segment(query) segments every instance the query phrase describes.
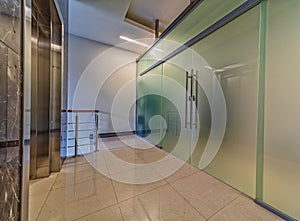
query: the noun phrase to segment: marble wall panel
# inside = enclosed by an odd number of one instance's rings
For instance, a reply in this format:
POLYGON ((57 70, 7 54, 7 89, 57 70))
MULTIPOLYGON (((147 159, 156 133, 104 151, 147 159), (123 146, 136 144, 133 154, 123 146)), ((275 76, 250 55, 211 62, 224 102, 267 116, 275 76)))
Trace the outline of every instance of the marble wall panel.
MULTIPOLYGON (((6 150, 8 149, 4 148, 0 148, 0 168, 2 168, 2 166, 6 161, 6 153, 7 151, 6 150)), ((1 190, 0 193, 0 197, 2 193, 2 192, 1 190)), ((1 200, 1 196, 0 198, 1 200)))
POLYGON ((20 121, 21 105, 21 54, 21 0, 0 0, 0 188, 0 220, 7 220, 16 221, 20 219, 20 176, 21 172, 20 157, 20 139, 19 128, 22 126, 20 121))
POLYGON ((20 177, 20 173, 19 146, 15 147, 0 148, 0 184, 1 188, 0 193, 0 214, 1 220, 13 220, 11 221, 19 220, 19 203, 20 177))
POLYGON ((21 31, 22 33, 21 26, 21 0, 0 0, 0 40, 6 44, 9 47, 19 54, 20 54, 21 50, 21 31))
POLYGON ((7 128, 6 126, 7 106, 7 57, 8 49, 5 45, 0 42, 0 142, 5 142, 7 138, 6 133, 7 128))
POLYGON ((21 92, 21 88, 20 90, 21 84, 21 70, 20 63, 21 65, 20 56, 10 49, 8 49, 8 55, 7 78, 7 140, 9 141, 18 140, 20 135, 19 133, 21 122, 20 123, 21 108, 20 104, 21 92))

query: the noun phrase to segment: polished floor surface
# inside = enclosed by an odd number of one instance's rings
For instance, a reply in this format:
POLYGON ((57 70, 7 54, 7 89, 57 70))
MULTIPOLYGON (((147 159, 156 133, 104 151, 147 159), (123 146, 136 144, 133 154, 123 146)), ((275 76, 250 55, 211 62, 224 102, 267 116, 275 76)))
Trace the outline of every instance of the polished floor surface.
POLYGON ((253 200, 221 182, 193 167, 186 163, 178 170, 169 177, 166 167, 180 163, 179 159, 169 158, 167 162, 156 165, 151 163, 156 162, 167 156, 166 152, 152 146, 135 136, 125 136, 122 141, 117 138, 106 138, 100 140, 100 151, 76 158, 70 158, 66 160, 60 173, 54 173, 48 178, 31 181, 30 188, 30 215, 29 221, 75 220, 82 221, 160 221, 200 221, 204 220, 219 221, 248 221, 261 220, 272 221, 281 219, 253 202, 253 200), (158 178, 154 183, 130 184, 122 182, 134 174, 139 175, 144 174, 145 181, 149 178, 158 178), (111 159, 107 151, 126 162, 141 165, 151 165, 141 172, 139 167, 122 167, 111 159))

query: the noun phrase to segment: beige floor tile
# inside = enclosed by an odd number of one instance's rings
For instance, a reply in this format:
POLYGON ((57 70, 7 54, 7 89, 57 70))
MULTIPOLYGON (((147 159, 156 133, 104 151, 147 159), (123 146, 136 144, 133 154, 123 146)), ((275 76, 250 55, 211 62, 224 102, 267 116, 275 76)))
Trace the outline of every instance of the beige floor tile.
POLYGON ((228 204, 240 195, 240 193, 230 187, 202 172, 198 172, 190 176, 183 178, 170 184, 183 196, 203 215, 208 218, 228 204))
POLYGON ((214 178, 170 155, 166 152, 157 148, 134 135, 120 138, 110 138, 100 139, 100 144, 106 144, 114 155, 124 161, 134 164, 129 167, 125 167, 121 164, 110 161, 106 149, 75 158, 69 158, 65 161, 61 173, 53 174, 48 178, 30 182, 29 221, 55 221, 65 220, 70 221, 78 219, 80 221, 90 220, 117 221, 121 220, 128 221, 167 220, 174 221, 195 220, 200 221, 208 218, 213 221, 244 221, 252 220, 265 221, 281 220, 281 219, 257 205, 250 199, 214 178), (124 180, 138 183, 159 180, 153 183, 143 184, 126 184, 124 180), (184 166, 170 175, 179 163, 184 166), (111 172, 113 181, 105 176, 111 172), (163 161, 160 159, 168 159, 163 161))
POLYGON ((111 153, 117 157, 123 157, 135 155, 135 152, 133 148, 127 147, 123 147, 125 148, 113 149, 112 148, 111 153))
POLYGON ((131 140, 124 140, 122 139, 121 141, 123 144, 132 148, 139 148, 137 147, 149 148, 153 147, 153 145, 145 142, 145 141, 139 139, 131 140))
POLYGON ((122 221, 122 218, 119 207, 118 205, 115 205, 101 210, 100 211, 84 217, 77 220, 76 221, 113 221, 122 221))
POLYGON ((199 172, 199 169, 196 168, 188 164, 185 164, 173 174, 166 178, 167 182, 171 183, 172 182, 176 181, 177 180, 193 174, 199 172))
POLYGON ((168 155, 168 153, 164 151, 157 148, 153 150, 140 153, 138 153, 140 157, 146 161, 148 163, 154 162, 158 161, 162 159, 168 155))
POLYGON ((126 146, 121 142, 118 140, 113 140, 111 141, 100 141, 99 144, 99 148, 100 150, 115 149, 122 148, 126 146))
POLYGON ((71 166, 65 167, 62 168, 60 173, 73 173, 87 170, 92 168, 92 166, 88 163, 84 163, 86 164, 75 164, 71 166))
POLYGON ((140 202, 138 198, 134 198, 127 200, 119 204, 122 214, 124 221, 150 221, 149 215, 148 215, 140 202))
POLYGON ((138 197, 141 203, 149 215, 152 221, 153 220, 176 221, 200 221, 205 220, 203 216, 195 209, 170 186, 167 185, 141 195, 138 197))
POLYGON ((153 146, 138 146, 140 147, 135 147, 133 148, 137 154, 147 153, 153 151, 157 151, 158 149, 157 147, 153 146))
POLYGON ((112 156, 106 156, 105 158, 106 164, 109 174, 114 174, 124 172, 130 170, 134 168, 136 164, 143 164, 146 162, 138 156, 136 155, 128 155, 130 156, 125 156, 120 158, 112 156))
POLYGON ((105 176, 109 175, 105 159, 103 155, 102 151, 98 151, 86 155, 85 157, 90 166, 92 167, 98 172, 105 176))
POLYGON ((133 145, 130 146, 135 149, 139 149, 144 150, 142 149, 146 150, 145 149, 151 150, 149 149, 157 149, 159 148, 155 146, 155 145, 143 142, 137 142, 133 145))
POLYGON ((209 220, 212 221, 242 221, 240 220, 247 221, 282 221, 284 220, 280 218, 268 211, 253 202, 253 200, 247 197, 242 195, 235 200, 231 203, 221 210, 209 220))
POLYGON ((35 221, 37 219, 38 215, 40 212, 46 200, 47 196, 49 192, 45 192, 43 193, 32 195, 29 196, 29 220, 31 221, 35 221))
POLYGON ((70 157, 65 160, 63 164, 63 167, 74 166, 72 165, 78 164, 76 165, 83 164, 87 163, 87 162, 84 156, 79 156, 77 157, 70 157))
POLYGON ((171 155, 167 155, 170 156, 170 160, 163 160, 160 162, 156 162, 155 164, 151 164, 151 167, 162 177, 168 182, 173 182, 184 177, 191 175, 191 174, 199 172, 199 169, 196 168, 175 157, 171 155))
POLYGON ((141 159, 138 155, 134 150, 135 149, 127 147, 125 148, 121 148, 108 150, 104 151, 100 151, 100 153, 106 160, 110 158, 111 157, 115 157, 120 159, 125 160, 133 158, 133 159, 136 158, 141 159))
POLYGON ((106 178, 98 178, 81 183, 66 187, 67 188, 61 188, 51 191, 47 199, 44 207, 39 215, 38 220, 42 221, 49 220, 72 220, 83 216, 88 215, 101 209, 115 204, 116 202, 115 194, 112 186, 112 182, 106 178))
POLYGON ((104 176, 101 174, 96 170, 89 164, 79 164, 81 165, 76 165, 72 167, 67 167, 62 169, 62 171, 58 174, 53 186, 53 190, 54 189, 65 187, 83 182, 94 179, 95 178, 100 178, 104 176))
POLYGON ((142 139, 138 137, 134 136, 121 136, 113 139, 104 139, 100 140, 100 149, 112 149, 126 147, 133 147, 131 148, 142 146, 154 146, 146 142, 142 139))
POLYGON ((37 217, 42 208, 43 204, 44 204, 49 193, 51 189, 58 174, 59 173, 52 173, 49 178, 38 179, 31 181, 30 180, 29 189, 29 220, 34 221, 37 217))
POLYGON ((29 188, 29 195, 42 195, 49 192, 53 185, 59 173, 53 173, 47 178, 38 179, 30 181, 29 188))
POLYGON ((148 164, 137 154, 131 154, 133 155, 122 156, 118 158, 126 162, 136 164, 148 164))
POLYGON ((118 182, 133 184, 145 184, 152 183, 154 182, 163 180, 163 178, 156 172, 151 168, 149 164, 140 165, 136 164, 135 164, 133 165, 132 165, 131 169, 120 172, 119 173, 111 174, 111 179, 118 182))
POLYGON ((160 181, 152 183, 146 184, 139 184, 133 185, 135 184, 129 184, 113 181, 114 186, 118 200, 118 202, 120 202, 138 195, 150 190, 154 189, 163 185, 168 184, 164 181, 160 181))

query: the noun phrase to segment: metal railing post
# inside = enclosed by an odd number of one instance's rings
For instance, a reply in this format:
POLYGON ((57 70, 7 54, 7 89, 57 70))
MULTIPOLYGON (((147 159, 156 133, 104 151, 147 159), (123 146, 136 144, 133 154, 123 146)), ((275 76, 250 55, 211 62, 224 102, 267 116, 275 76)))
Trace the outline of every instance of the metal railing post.
MULTIPOLYGON (((67 123, 69 124, 67 125, 76 125, 70 130, 68 130, 68 134, 70 132, 74 133, 74 137, 70 138, 68 138, 68 142, 70 140, 74 141, 74 145, 68 145, 68 148, 75 148, 75 156, 76 158, 79 154, 79 147, 83 147, 90 146, 90 152, 94 150, 97 151, 99 150, 99 146, 98 142, 99 138, 98 136, 99 130, 99 114, 100 110, 68 110, 68 113, 72 113, 75 114, 75 121, 67 123), (82 113, 91 113, 95 114, 94 117, 94 121, 89 117, 90 121, 80 121, 80 116, 78 115, 82 113), (84 141, 86 140, 89 139, 91 143, 83 143, 80 141, 84 141), (86 128, 85 129, 86 125, 92 125, 92 127, 86 128), (87 132, 89 132, 89 136, 86 135, 87 132), (81 129, 81 125, 85 127, 81 129), (80 133, 85 133, 85 135, 84 135, 80 133)), ((81 153, 86 152, 86 148, 82 149, 81 148, 81 153)), ((72 119, 74 119, 74 115, 73 114, 72 119)))
POLYGON ((75 157, 79 156, 78 155, 78 139, 79 141, 78 136, 78 126, 79 120, 78 113, 76 113, 75 122, 75 157))
POLYGON ((96 128, 96 131, 95 134, 96 132, 95 136, 96 140, 95 138, 95 151, 98 151, 98 138, 99 134, 98 136, 98 131, 99 127, 98 129, 99 125, 99 117, 98 113, 95 113, 95 120, 96 126, 95 124, 96 128))

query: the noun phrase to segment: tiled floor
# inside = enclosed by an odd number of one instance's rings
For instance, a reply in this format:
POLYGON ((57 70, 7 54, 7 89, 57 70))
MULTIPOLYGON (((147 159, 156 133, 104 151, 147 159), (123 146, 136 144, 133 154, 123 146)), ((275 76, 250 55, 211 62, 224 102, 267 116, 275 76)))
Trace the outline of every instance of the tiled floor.
MULTIPOLYGON (((117 162, 111 161, 108 151, 103 148, 100 151, 83 156, 66 160, 60 173, 52 174, 49 178, 32 181, 30 187, 30 221, 74 220, 83 221, 145 221, 149 220, 156 221, 162 220, 179 221, 199 221, 203 220, 222 221, 246 221, 261 220, 272 221, 281 219, 252 202, 252 200, 230 187, 189 165, 185 164, 173 174, 168 177, 169 172, 167 168, 181 162, 173 157, 158 164, 151 164, 145 169, 130 166, 125 168, 117 162), (155 182, 144 184, 130 184, 119 181, 129 178, 136 178, 140 173, 144 174, 143 179, 158 178, 155 182), (95 168, 102 171, 101 175, 95 168), (113 179, 107 178, 111 176, 113 179)), ((154 162, 166 156, 165 152, 154 147, 134 136, 123 137, 127 144, 122 143, 118 138, 107 138, 100 140, 100 147, 107 146, 110 152, 124 161, 140 165, 154 162)))

